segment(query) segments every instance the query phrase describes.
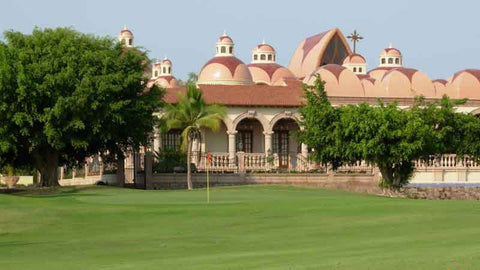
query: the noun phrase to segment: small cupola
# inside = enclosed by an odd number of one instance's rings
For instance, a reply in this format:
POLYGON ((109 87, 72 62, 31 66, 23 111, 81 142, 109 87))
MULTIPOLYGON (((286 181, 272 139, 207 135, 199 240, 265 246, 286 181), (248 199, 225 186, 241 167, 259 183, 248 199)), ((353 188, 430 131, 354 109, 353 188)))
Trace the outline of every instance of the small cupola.
POLYGON ((119 42, 124 46, 128 48, 132 48, 133 46, 133 40, 134 38, 132 32, 128 29, 126 24, 119 34, 118 37, 119 42))
POLYGON ((265 43, 265 40, 263 40, 262 44, 260 44, 254 47, 252 51, 252 63, 275 63, 276 61, 276 52, 274 48, 270 45, 265 43))
POLYGON ((227 35, 227 34, 225 30, 223 34, 218 40, 216 46, 216 55, 214 56, 234 56, 234 44, 232 39, 227 35))

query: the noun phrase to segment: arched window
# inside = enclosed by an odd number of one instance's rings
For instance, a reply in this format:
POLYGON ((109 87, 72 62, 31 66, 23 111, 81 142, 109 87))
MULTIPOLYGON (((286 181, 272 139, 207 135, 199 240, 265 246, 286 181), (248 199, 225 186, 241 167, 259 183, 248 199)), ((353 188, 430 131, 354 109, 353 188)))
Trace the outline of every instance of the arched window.
POLYGON ((221 49, 221 53, 226 53, 226 47, 222 46, 221 49))
POLYGON ((357 68, 355 66, 353 69, 353 72, 356 72, 357 70, 357 68))
POLYGON ((360 72, 362 72, 362 67, 359 67, 358 70, 360 72))
POLYGON ((158 75, 158 71, 155 71, 155 75, 153 76, 157 77, 158 75))
POLYGON ((258 60, 258 55, 256 54, 254 54, 254 60, 258 60))
POLYGON ((261 60, 265 60, 266 58, 265 54, 261 54, 260 60, 261 58, 261 60))
POLYGON ((133 40, 131 39, 129 39, 129 45, 131 46, 133 44, 133 40))
POLYGON ((166 69, 167 68, 163 67, 163 73, 166 73, 166 69))
POLYGON ((270 60, 272 60, 272 55, 270 53, 268 56, 268 60, 272 61, 270 60))
POLYGON ((171 71, 171 67, 168 67, 168 72, 170 75, 171 71))
POLYGON ((381 58, 381 63, 383 64, 387 63, 386 62, 385 58, 381 58))
POLYGON ((388 61, 389 64, 393 64, 393 58, 389 58, 388 61))
POLYGON ((233 48, 231 45, 229 48, 229 53, 232 54, 233 54, 233 48))
POLYGON ((122 39, 121 42, 123 45, 126 45, 126 40, 124 39, 122 39))
POLYGON ((400 64, 399 60, 401 59, 397 58, 395 60, 395 64, 400 64))

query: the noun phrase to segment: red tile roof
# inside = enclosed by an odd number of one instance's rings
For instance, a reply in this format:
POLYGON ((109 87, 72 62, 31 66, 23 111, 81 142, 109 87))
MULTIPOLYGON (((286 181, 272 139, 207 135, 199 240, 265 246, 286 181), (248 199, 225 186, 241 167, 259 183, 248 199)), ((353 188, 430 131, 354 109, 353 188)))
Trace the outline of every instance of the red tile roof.
MULTIPOLYGON (((288 81, 287 86, 250 85, 201 85, 200 88, 202 89, 205 100, 208 104, 212 104, 216 103, 231 106, 270 106, 293 107, 297 107, 303 105, 303 91, 301 87, 301 82, 288 81)), ((178 88, 174 89, 166 89, 166 93, 163 100, 168 103, 176 103, 178 100, 177 92, 185 93, 185 88, 178 88)))

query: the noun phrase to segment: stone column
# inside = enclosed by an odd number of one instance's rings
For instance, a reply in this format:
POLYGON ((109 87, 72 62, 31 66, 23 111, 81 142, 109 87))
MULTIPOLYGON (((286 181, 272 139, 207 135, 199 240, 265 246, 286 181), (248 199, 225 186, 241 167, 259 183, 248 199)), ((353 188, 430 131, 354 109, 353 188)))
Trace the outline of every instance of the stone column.
POLYGON ((89 167, 88 162, 85 162, 84 169, 84 178, 88 178, 87 177, 89 173, 89 167))
POLYGON ((265 155, 272 154, 272 136, 273 132, 271 131, 266 131, 265 133, 264 131, 265 143, 265 155))
POLYGON ((230 166, 234 166, 235 165, 236 147, 236 137, 237 131, 233 131, 235 132, 227 132, 228 136, 228 144, 229 162, 230 166))
POLYGON ((307 158, 308 156, 308 146, 306 144, 302 143, 301 146, 301 153, 304 158, 307 158))
POLYGON ((63 180, 64 176, 64 167, 62 167, 64 166, 60 167, 60 180, 63 180))

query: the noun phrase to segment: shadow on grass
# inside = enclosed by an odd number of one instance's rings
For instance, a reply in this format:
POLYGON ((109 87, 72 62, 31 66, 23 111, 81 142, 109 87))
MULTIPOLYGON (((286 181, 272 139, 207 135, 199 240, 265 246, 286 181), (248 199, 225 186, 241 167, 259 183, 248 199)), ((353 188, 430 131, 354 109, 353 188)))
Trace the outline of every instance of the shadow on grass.
POLYGON ((28 197, 37 198, 53 198, 58 197, 81 196, 106 196, 105 194, 93 193, 79 193, 85 191, 102 189, 105 187, 93 186, 83 186, 79 187, 75 186, 71 186, 67 187, 48 187, 34 188, 8 189, 4 189, 0 191, 0 193, 16 196, 28 197))

